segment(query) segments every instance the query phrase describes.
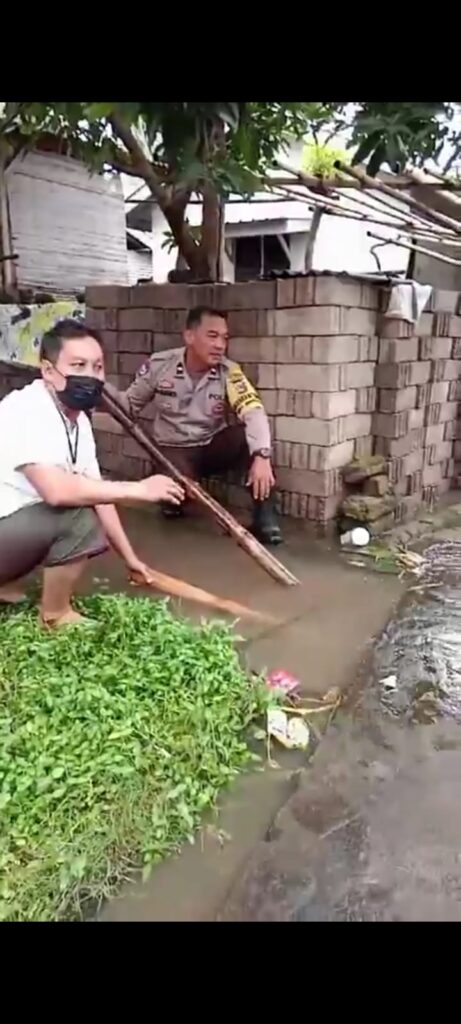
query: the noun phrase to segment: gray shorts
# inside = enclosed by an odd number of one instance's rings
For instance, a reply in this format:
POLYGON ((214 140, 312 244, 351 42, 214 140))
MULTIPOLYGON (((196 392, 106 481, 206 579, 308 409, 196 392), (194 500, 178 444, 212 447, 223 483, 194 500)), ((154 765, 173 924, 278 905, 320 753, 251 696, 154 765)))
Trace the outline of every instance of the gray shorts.
POLYGON ((49 567, 61 565, 100 554, 108 549, 108 543, 94 509, 89 507, 69 508, 57 508, 41 503, 27 506, 8 516, 0 519, 0 586, 26 575, 41 565, 49 567))

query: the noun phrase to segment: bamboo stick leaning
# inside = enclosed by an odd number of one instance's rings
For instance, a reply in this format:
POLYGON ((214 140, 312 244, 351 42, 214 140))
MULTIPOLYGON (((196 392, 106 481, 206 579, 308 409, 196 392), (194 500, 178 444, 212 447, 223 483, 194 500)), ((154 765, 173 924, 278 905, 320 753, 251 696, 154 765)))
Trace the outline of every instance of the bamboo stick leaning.
POLYGON ((296 585, 300 582, 289 570, 258 542, 256 538, 196 482, 182 474, 158 448, 138 425, 134 423, 119 401, 104 388, 102 396, 102 401, 107 411, 138 443, 153 461, 158 464, 183 487, 188 497, 198 502, 219 524, 266 572, 279 582, 289 585, 296 585))
POLYGON ((277 624, 279 620, 268 614, 253 610, 246 606, 232 600, 222 598, 209 592, 188 583, 180 579, 160 572, 149 567, 151 581, 147 584, 143 578, 135 572, 131 573, 130 579, 135 585, 148 585, 167 594, 207 606, 218 611, 222 611, 238 618, 246 618, 260 623, 277 624))

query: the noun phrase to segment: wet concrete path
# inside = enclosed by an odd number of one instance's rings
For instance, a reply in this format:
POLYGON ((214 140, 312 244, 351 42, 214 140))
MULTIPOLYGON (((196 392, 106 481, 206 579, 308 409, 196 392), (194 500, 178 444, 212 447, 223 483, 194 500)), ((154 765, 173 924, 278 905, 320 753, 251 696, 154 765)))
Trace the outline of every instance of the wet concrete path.
POLYGON ((340 712, 310 765, 298 775, 298 786, 278 814, 218 913, 218 920, 263 921, 461 921, 461 813, 459 806, 461 772, 461 529, 440 533, 428 547, 425 574, 406 595, 365 664, 354 702, 340 712))

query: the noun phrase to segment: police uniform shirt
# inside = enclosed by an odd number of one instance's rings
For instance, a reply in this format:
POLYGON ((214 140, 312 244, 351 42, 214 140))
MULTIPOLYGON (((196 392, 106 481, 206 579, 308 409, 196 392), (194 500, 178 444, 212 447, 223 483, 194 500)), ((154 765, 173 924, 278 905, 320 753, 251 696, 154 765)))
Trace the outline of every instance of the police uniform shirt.
POLYGON ((162 446, 193 447, 208 444, 216 434, 229 424, 229 413, 234 413, 244 425, 250 453, 271 447, 270 427, 261 399, 237 363, 224 358, 220 364, 199 375, 190 375, 186 367, 184 347, 154 355, 142 365, 134 381, 122 395, 112 389, 134 420, 151 401, 153 413, 152 431, 155 441, 162 446))

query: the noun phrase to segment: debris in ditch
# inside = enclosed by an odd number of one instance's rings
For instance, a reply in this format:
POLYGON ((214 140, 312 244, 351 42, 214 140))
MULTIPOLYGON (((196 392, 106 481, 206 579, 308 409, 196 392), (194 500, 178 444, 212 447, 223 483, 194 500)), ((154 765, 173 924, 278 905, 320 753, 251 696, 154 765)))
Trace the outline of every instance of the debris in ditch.
POLYGON ((439 703, 437 695, 433 690, 427 690, 416 697, 413 704, 411 720, 420 724, 434 724, 437 720, 439 716, 439 703))
POLYGON ((226 843, 232 842, 232 835, 223 829, 221 829, 214 825, 210 824, 200 829, 200 840, 202 852, 204 852, 205 844, 205 837, 218 843, 218 844, 222 850, 226 843))
POLYGON ((408 589, 408 593, 420 593, 425 592, 429 590, 439 589, 443 587, 442 583, 426 583, 422 584, 413 586, 408 589))
POLYGON ((307 749, 310 739, 310 734, 308 726, 298 717, 289 718, 286 712, 280 709, 270 709, 267 714, 267 724, 268 738, 274 738, 287 749, 307 749))
POLYGON ((348 531, 340 536, 340 542, 342 546, 350 545, 354 547, 364 547, 368 545, 370 541, 370 533, 365 527, 357 527, 356 528, 348 531))
MULTIPOLYGON (((401 575, 408 573, 418 576, 422 574, 426 561, 425 557, 415 552, 407 550, 403 548, 395 548, 387 546, 381 542, 376 541, 372 541, 366 549, 361 550, 360 555, 370 559, 374 562, 373 569, 381 573, 390 573, 396 575, 401 575)), ((359 564, 349 560, 349 564, 359 564)))
POLYGON ((332 687, 323 695, 322 699, 323 703, 328 705, 333 704, 338 705, 341 701, 341 692, 339 687, 332 687))
MULTIPOLYGON (((289 702, 286 706, 273 707, 267 711, 266 732, 265 736, 266 740, 267 760, 271 767, 279 767, 271 758, 271 739, 275 739, 287 749, 296 749, 307 750, 311 741, 311 732, 317 743, 321 740, 323 734, 327 729, 333 716, 340 705, 342 698, 339 688, 333 686, 322 698, 306 697, 301 698, 296 692, 285 695, 289 702), (319 729, 311 719, 317 715, 324 716, 319 729)), ((257 738, 263 738, 258 730, 257 738)))
POLYGON ((387 690, 393 690, 397 689, 397 675, 391 674, 384 678, 380 682, 382 687, 387 690))
POLYGON ((425 564, 425 558, 421 555, 415 552, 406 550, 396 551, 396 563, 404 570, 419 575, 422 571, 425 564))
POLYGON ((269 688, 275 690, 279 690, 286 694, 293 693, 300 688, 300 680, 284 669, 279 669, 271 672, 266 678, 266 683, 269 688))

